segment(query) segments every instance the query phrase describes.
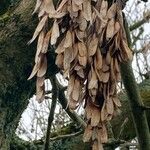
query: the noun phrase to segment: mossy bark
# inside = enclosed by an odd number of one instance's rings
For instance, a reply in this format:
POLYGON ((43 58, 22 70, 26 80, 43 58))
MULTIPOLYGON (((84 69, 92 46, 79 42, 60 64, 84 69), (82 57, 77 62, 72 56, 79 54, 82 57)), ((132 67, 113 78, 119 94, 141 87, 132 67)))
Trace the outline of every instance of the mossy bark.
POLYGON ((35 27, 34 20, 31 16, 34 1, 26 0, 22 0, 15 6, 13 11, 9 13, 9 18, 5 21, 3 26, 0 26, 0 150, 10 150, 10 143, 11 139, 15 132, 16 127, 23 111, 26 107, 28 102, 28 98, 30 97, 33 92, 33 86, 31 81, 27 81, 27 77, 28 77, 31 71, 32 64, 31 63, 33 59, 35 49, 33 45, 31 46, 27 46, 27 42, 32 37, 31 33, 35 27))
MULTIPOLYGON (((0 14, 0 150, 10 150, 10 143, 14 134, 21 115, 23 111, 26 107, 28 103, 28 100, 32 95, 35 91, 35 78, 28 82, 27 79, 31 72, 34 65, 34 59, 36 48, 36 42, 30 45, 31 46, 27 45, 28 41, 30 40, 38 22, 37 16, 32 16, 32 12, 33 12, 36 0, 13 0, 13 5, 7 1, 3 0, 1 4, 6 6, 0 14)), ((49 69, 48 76, 50 76, 55 74, 59 71, 55 64, 55 58, 54 51, 52 50, 48 52, 49 62, 48 71, 49 69)))

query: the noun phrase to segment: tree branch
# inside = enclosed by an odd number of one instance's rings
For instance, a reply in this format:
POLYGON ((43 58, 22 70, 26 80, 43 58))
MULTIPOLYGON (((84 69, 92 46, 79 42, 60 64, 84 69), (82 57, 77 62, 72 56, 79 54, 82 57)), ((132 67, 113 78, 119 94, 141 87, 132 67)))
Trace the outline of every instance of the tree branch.
MULTIPOLYGON (((132 68, 130 62, 126 62, 121 64, 121 73, 124 85, 127 92, 132 113, 132 115, 135 127, 141 150, 149 150, 150 146, 150 137, 148 123, 146 117, 145 111, 141 110, 143 109, 138 109, 140 108, 138 107, 143 105, 142 103, 140 94, 136 83, 132 68)), ((130 48, 131 46, 131 42, 130 33, 126 19, 124 19, 125 23, 126 24, 124 24, 128 41, 128 44, 130 48)))
POLYGON ((142 27, 139 29, 139 32, 137 36, 135 37, 134 35, 133 39, 132 46, 134 46, 138 40, 139 40, 141 35, 143 34, 144 30, 142 27))
POLYGON ((149 13, 145 16, 143 16, 145 17, 141 20, 135 23, 129 27, 129 30, 132 31, 138 28, 144 24, 144 23, 148 22, 148 21, 150 18, 150 13, 149 13))
POLYGON ((58 90, 56 82, 56 77, 54 76, 52 77, 50 77, 51 82, 52 86, 52 100, 50 112, 48 119, 48 123, 46 137, 45 141, 44 150, 48 150, 49 148, 50 133, 52 124, 54 118, 54 114, 56 106, 58 93, 58 90))
POLYGON ((125 143, 120 145, 121 148, 126 147, 130 148, 130 146, 135 146, 133 147, 139 148, 139 144, 137 143, 133 143, 127 142, 125 143))
POLYGON ((82 131, 77 131, 79 132, 69 134, 61 135, 55 136, 57 137, 50 138, 50 141, 63 140, 63 139, 70 138, 81 135, 83 133, 83 129, 82 131))

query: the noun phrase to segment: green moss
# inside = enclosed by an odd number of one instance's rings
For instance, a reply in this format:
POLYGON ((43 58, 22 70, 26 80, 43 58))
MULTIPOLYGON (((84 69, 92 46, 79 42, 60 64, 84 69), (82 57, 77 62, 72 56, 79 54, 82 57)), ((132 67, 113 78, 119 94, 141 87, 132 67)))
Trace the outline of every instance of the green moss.
POLYGON ((1 0, 0 3, 0 15, 6 12, 10 4, 10 1, 12 0, 1 0))

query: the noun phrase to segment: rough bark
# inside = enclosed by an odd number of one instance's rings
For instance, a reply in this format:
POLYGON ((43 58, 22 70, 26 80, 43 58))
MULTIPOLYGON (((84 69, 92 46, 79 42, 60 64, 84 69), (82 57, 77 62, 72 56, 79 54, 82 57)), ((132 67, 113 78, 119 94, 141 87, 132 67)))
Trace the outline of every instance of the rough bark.
MULTIPOLYGON (((33 86, 31 81, 27 81, 27 77, 28 77, 32 68, 33 56, 34 56, 35 46, 27 46, 27 42, 32 37, 31 33, 35 27, 35 19, 31 18, 31 13, 33 9, 33 5, 34 1, 26 0, 22 0, 15 5, 12 10, 4 14, 0 16, 1 21, 0 24, 0 150, 10 150, 10 143, 11 139, 15 132, 16 127, 23 111, 26 107, 28 102, 28 98, 30 97, 33 92, 33 86), (3 16, 5 17, 3 21, 3 16)), ((9 7, 6 7, 6 11, 7 9, 9 7)), ((8 1, 3 1, 6 2, 8 1)))
MULTIPOLYGON (((27 77, 28 78, 34 64, 34 58, 36 47, 36 42, 29 46, 27 43, 31 38, 36 26, 38 21, 36 16, 32 16, 32 12, 34 8, 35 0, 16 0, 10 1, 2 0, 0 3, 0 8, 3 8, 0 14, 0 150, 10 150, 10 142, 15 132, 16 127, 19 121, 21 115, 23 111, 26 107, 28 103, 28 100, 35 91, 34 86, 35 88, 35 80, 27 81, 27 77)), ((53 51, 49 52, 48 53, 50 62, 48 67, 49 71, 48 76, 55 74, 58 70, 55 64, 55 56, 53 51)))

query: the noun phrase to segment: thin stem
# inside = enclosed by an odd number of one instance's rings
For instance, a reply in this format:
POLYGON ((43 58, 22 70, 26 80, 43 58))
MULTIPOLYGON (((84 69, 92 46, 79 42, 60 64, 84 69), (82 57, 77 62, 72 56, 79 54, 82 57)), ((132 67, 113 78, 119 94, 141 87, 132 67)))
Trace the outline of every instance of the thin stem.
POLYGON ((150 18, 150 12, 148 15, 141 20, 135 23, 129 27, 130 32, 131 31, 135 30, 147 22, 148 22, 148 21, 150 18))

